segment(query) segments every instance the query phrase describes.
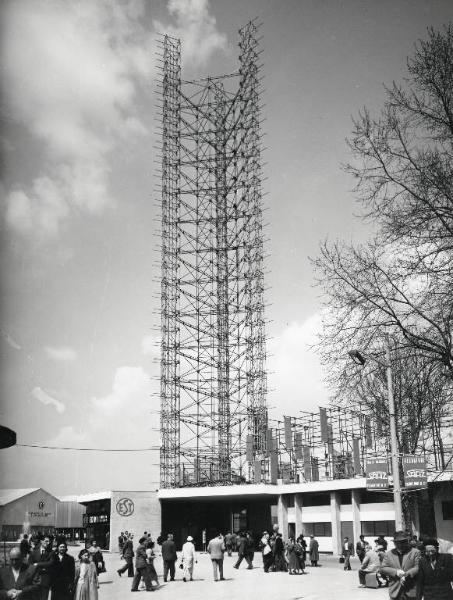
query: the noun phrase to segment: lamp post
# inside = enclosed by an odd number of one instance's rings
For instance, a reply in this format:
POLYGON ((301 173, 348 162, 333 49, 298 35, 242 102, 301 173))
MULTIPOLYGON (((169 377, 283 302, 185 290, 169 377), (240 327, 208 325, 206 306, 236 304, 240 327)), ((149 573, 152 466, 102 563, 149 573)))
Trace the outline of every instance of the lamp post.
MULTIPOLYGON (((391 462, 393 477, 393 489, 395 516, 395 524, 396 530, 400 530, 404 529, 404 524, 402 506, 402 498, 400 481, 398 444, 397 435, 395 405, 393 391, 393 385, 389 337, 385 336, 385 354, 386 358, 385 362, 387 381, 387 387, 389 414, 390 438, 391 462)), ((366 363, 366 358, 357 350, 353 350, 347 353, 356 363, 362 366, 366 363)), ((377 358, 370 357, 379 364, 383 364, 377 358)))

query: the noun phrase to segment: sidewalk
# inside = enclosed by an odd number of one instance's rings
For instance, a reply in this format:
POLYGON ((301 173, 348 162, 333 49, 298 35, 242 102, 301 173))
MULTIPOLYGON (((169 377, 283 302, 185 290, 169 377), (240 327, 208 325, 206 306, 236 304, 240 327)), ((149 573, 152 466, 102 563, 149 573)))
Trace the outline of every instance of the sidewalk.
MULTIPOLYGON (((388 600, 388 589, 368 589, 358 588, 358 576, 357 571, 359 564, 357 559, 352 560, 353 571, 345 572, 336 558, 331 556, 321 557, 321 566, 317 568, 307 567, 307 575, 290 575, 286 573, 263 573, 261 553, 255 553, 254 570, 246 570, 245 560, 237 571, 233 567, 238 555, 225 556, 224 565, 225 581, 213 582, 211 562, 208 555, 200 553, 194 571, 194 582, 182 582, 182 570, 178 569, 179 560, 176 564, 176 581, 164 583, 162 579, 162 558, 157 556, 154 564, 159 577, 159 588, 153 592, 166 599, 200 600, 214 598, 218 600, 230 600, 234 599, 255 600, 388 600)), ((130 591, 132 579, 124 575, 120 578, 116 571, 123 563, 118 553, 105 554, 107 573, 101 574, 99 596, 100 600, 121 600, 138 597, 130 591)), ((148 596, 144 590, 139 593, 148 596)))

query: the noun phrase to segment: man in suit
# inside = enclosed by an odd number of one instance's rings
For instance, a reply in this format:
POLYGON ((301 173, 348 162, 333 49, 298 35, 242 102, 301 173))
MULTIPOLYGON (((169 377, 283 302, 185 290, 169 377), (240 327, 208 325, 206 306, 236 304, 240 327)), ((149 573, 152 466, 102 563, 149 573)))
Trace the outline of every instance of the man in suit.
POLYGON ((153 591, 151 579, 148 567, 145 544, 147 537, 141 537, 138 545, 136 550, 135 573, 132 583, 131 592, 138 592, 138 586, 142 577, 143 577, 146 587, 146 591, 153 591))
POLYGON ((224 544, 223 535, 219 532, 216 537, 210 540, 207 547, 207 551, 210 555, 213 567, 214 581, 224 580, 223 573, 223 567, 224 553, 226 549, 224 544))
POLYGON ((35 567, 37 576, 39 576, 41 591, 40 600, 47 600, 52 581, 52 575, 55 563, 56 557, 55 553, 51 550, 51 542, 49 537, 45 536, 35 547, 30 554, 28 559, 29 565, 35 567))
POLYGON ((424 555, 420 558, 418 575, 417 580, 417 599, 432 600, 453 600, 453 591, 452 587, 453 577, 453 556, 450 554, 439 554, 439 544, 437 539, 426 539, 424 542, 424 555))
POLYGON ((344 570, 351 570, 350 559, 352 555, 353 557, 354 552, 353 543, 348 540, 350 539, 346 536, 343 541, 342 548, 342 555, 344 558, 344 570))
POLYGON ((122 557, 126 562, 121 568, 116 571, 120 577, 127 569, 128 573, 128 577, 133 577, 134 575, 133 559, 134 555, 132 536, 132 533, 124 543, 123 548, 122 557))
POLYGON ((38 582, 34 578, 35 569, 24 564, 22 555, 19 548, 11 548, 9 556, 10 560, 10 566, 6 566, 0 569, 0 600, 9 600, 19 598, 22 600, 39 600, 40 596, 40 587, 38 582))
POLYGON ((389 588, 389 596, 391 599, 406 600, 410 600, 416 598, 416 580, 419 567, 420 551, 415 548, 411 548, 409 541, 411 536, 408 532, 402 531, 396 531, 393 539, 395 548, 386 552, 382 563, 381 572, 390 579, 389 588))
POLYGON ((52 600, 71 600, 73 596, 75 573, 75 561, 73 557, 67 554, 67 545, 65 541, 60 541, 52 575, 52 579, 51 594, 52 600))
POLYGON ((173 534, 167 534, 167 539, 162 544, 161 550, 163 562, 163 578, 165 582, 167 581, 168 573, 170 573, 170 580, 174 582, 175 576, 175 563, 177 559, 176 546, 173 540, 173 534))
POLYGON ((361 563, 364 559, 367 551, 367 544, 365 540, 363 533, 359 536, 359 540, 356 545, 356 552, 357 556, 361 563))

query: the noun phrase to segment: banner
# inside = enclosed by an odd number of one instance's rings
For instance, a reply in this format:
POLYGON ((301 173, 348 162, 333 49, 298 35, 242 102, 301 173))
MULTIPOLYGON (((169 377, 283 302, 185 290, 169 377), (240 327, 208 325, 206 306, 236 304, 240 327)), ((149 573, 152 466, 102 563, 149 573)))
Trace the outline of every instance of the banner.
POLYGON ((291 418, 286 416, 284 418, 284 424, 285 442, 286 448, 288 451, 293 449, 292 429, 291 418))
POLYGON ((406 488, 427 488, 427 479, 426 462, 424 457, 411 455, 403 455, 403 465, 404 483, 406 488))
POLYGON ((367 489, 389 489, 388 468, 388 462, 387 458, 367 458, 366 463, 366 485, 367 489))

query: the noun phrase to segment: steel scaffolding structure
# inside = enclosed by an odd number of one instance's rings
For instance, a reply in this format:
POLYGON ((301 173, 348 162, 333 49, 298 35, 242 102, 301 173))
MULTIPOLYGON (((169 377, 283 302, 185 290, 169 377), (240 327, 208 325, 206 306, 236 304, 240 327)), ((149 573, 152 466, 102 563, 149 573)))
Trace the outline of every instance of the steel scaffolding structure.
POLYGON ((250 476, 250 452, 254 459, 265 451, 267 419, 266 397, 264 292, 260 117, 260 72, 257 24, 250 22, 240 32, 240 70, 230 75, 187 81, 181 79, 181 47, 179 39, 163 36, 160 47, 161 77, 159 92, 162 124, 161 151, 162 240, 161 245, 161 486, 208 485, 246 482, 250 476))

